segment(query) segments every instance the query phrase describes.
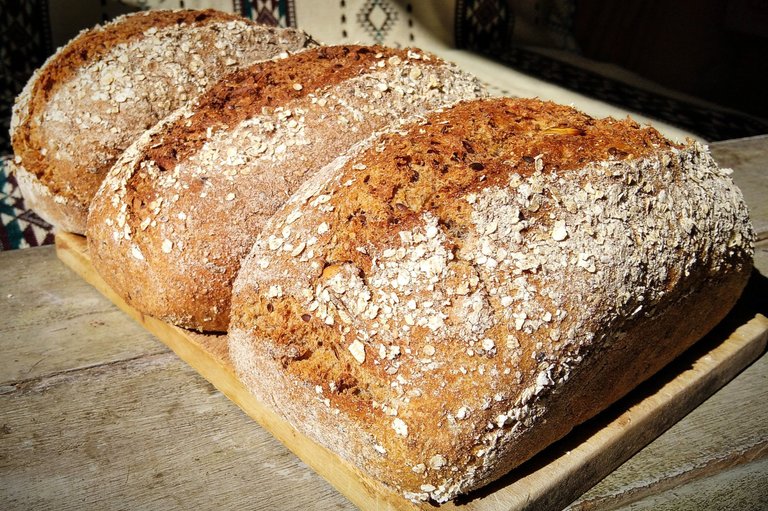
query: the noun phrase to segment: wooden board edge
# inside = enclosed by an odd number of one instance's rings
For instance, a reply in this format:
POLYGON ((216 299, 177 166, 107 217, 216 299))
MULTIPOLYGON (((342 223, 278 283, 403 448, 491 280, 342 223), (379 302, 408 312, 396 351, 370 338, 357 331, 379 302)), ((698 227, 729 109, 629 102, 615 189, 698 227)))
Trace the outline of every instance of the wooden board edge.
POLYGON ((360 509, 374 509, 382 511, 395 510, 415 511, 423 508, 405 499, 364 474, 352 465, 298 431, 289 423, 250 394, 235 375, 231 366, 222 364, 208 353, 195 338, 195 334, 138 312, 115 293, 93 269, 88 256, 86 238, 70 233, 57 233, 55 240, 57 257, 67 266, 123 311, 155 336, 242 410, 360 509))
MULTIPOLYGON (((553 455, 541 466, 530 468, 530 462, 487 489, 480 490, 461 503, 449 502, 438 509, 463 509, 467 511, 485 511, 562 508, 598 482, 728 382, 763 353, 768 342, 768 318, 758 314, 735 330, 728 338, 694 361, 691 366, 590 434, 584 435, 572 449, 553 455), (589 474, 587 483, 576 474, 589 474)), ((393 510, 432 509, 432 506, 414 504, 387 489, 381 484, 296 430, 288 423, 253 397, 237 379, 230 365, 219 362, 188 332, 138 312, 118 297, 94 271, 88 258, 86 238, 76 235, 57 232, 56 249, 59 259, 135 320, 156 336, 174 352, 360 509, 393 510)))

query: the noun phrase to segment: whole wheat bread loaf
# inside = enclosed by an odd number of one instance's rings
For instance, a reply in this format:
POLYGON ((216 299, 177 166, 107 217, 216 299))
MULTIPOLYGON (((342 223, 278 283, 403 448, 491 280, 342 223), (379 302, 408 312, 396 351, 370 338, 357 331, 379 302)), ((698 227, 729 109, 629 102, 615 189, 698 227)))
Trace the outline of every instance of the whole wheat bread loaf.
MULTIPOLYGON (((318 47, 293 55, 254 65, 226 77, 198 99, 165 119, 128 149, 112 169, 94 199, 88 223, 88 243, 94 267, 117 293, 140 311, 184 327, 210 331, 225 331, 229 321, 231 286, 242 258, 246 256, 263 224, 304 181, 351 146, 390 124, 398 125, 462 99, 476 98, 482 93, 476 80, 451 64, 420 51, 354 45, 318 47)), ((291 253, 301 252, 300 246, 287 243, 279 249, 291 253)))
POLYGON ((48 59, 33 75, 14 105, 11 128, 12 141, 19 184, 27 205, 58 229, 85 234, 88 206, 103 177, 118 157, 141 133, 209 87, 221 76, 247 64, 315 44, 306 34, 298 30, 262 26, 241 17, 212 10, 154 10, 120 17, 111 22, 82 32, 48 59))
POLYGON ((594 119, 569 108, 535 100, 494 99, 465 102, 401 129, 384 133, 332 162, 300 188, 266 224, 235 281, 229 337, 231 359, 248 389, 302 431, 411 500, 444 502, 498 478, 609 405, 680 354, 724 317, 743 289, 751 269, 753 235, 741 193, 701 145, 670 143, 654 130, 628 120, 594 119))

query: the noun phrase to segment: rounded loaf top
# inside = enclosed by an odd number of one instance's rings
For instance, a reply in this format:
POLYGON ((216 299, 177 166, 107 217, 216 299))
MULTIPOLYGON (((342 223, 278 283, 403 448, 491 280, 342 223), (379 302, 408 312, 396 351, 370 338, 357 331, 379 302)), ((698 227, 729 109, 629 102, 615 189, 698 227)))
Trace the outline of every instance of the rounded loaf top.
POLYGON ((483 94, 476 79, 447 62, 421 51, 373 46, 343 45, 318 47, 282 58, 255 64, 227 76, 191 104, 163 120, 127 150, 111 170, 94 199, 88 222, 89 247, 94 266, 113 289, 140 311, 184 327, 210 331, 224 331, 228 327, 231 286, 242 258, 247 254, 263 224, 307 178, 376 131, 414 120, 434 109, 483 94))
POLYGON ((229 337, 231 357, 241 378, 256 396, 272 404, 300 429, 413 500, 446 501, 503 475, 620 397, 691 345, 724 316, 740 293, 750 272, 753 234, 740 192, 700 145, 673 145, 655 130, 627 120, 593 119, 571 108, 529 99, 491 99, 464 102, 397 131, 380 136, 351 158, 340 159, 303 185, 265 226, 235 281, 229 337))
POLYGON ((271 58, 283 52, 299 50, 313 43, 307 35, 297 30, 262 26, 239 16, 211 10, 154 10, 118 17, 114 21, 82 32, 48 59, 33 75, 14 105, 11 132, 16 165, 23 175, 25 198, 55 226, 83 234, 88 206, 104 175, 124 149, 144 131, 161 119, 205 90, 221 76, 253 61, 271 58))

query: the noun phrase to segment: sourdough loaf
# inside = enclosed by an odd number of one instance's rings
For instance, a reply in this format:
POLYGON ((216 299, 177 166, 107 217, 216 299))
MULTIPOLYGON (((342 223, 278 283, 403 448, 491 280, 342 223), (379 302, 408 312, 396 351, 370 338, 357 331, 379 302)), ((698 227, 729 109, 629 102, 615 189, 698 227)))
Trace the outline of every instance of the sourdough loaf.
POLYGON ((465 102, 397 131, 387 133, 331 163, 307 183, 268 221, 234 283, 229 352, 238 374, 249 390, 305 433, 411 500, 444 502, 498 478, 609 405, 677 356, 721 320, 741 293, 751 269, 753 235, 741 193, 700 144, 671 144, 651 127, 642 127, 629 120, 593 119, 570 108, 533 100, 494 99, 465 102))
MULTIPOLYGON (((295 55, 254 65, 228 76, 194 102, 165 119, 128 149, 109 173, 93 202, 88 225, 89 248, 94 267, 117 293, 142 312, 185 327, 209 331, 225 331, 229 321, 231 286, 242 258, 246 256, 262 226, 303 181, 347 149, 383 127, 415 119, 430 110, 481 94, 477 81, 453 65, 419 51, 359 46, 330 46, 310 49, 295 55)), ((303 246, 287 243, 278 248, 289 253, 301 253, 303 246)))
POLYGON ((81 234, 85 232, 88 206, 106 172, 124 149, 146 129, 211 86, 217 77, 257 60, 267 59, 286 51, 295 51, 312 44, 311 39, 301 31, 261 26, 237 16, 211 10, 201 11, 190 10, 172 11, 155 10, 120 17, 108 24, 84 31, 54 54, 32 77, 16 101, 13 111, 11 135, 20 187, 28 205, 57 228, 81 234))

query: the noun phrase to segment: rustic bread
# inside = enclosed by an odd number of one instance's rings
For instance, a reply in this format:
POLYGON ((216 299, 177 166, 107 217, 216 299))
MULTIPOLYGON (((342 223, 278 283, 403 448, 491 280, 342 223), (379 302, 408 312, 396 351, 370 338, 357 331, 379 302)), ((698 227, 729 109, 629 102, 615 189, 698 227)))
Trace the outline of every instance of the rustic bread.
POLYGON ((119 17, 113 22, 84 31, 54 54, 32 77, 16 101, 13 111, 11 134, 20 187, 28 205, 57 228, 81 234, 85 232, 88 206, 106 172, 126 147, 155 123, 208 88, 217 77, 257 60, 267 59, 286 51, 295 51, 314 43, 302 31, 261 26, 238 16, 210 10, 202 11, 189 10, 171 11, 155 10, 119 17))
MULTIPOLYGON (((257 64, 228 76, 193 103, 164 120, 128 149, 110 172, 93 201, 88 227, 89 248, 94 267, 117 293, 142 312, 188 328, 221 332, 228 327, 231 286, 242 258, 246 256, 262 226, 304 180, 354 144, 387 125, 412 120, 433 109, 481 94, 477 81, 453 65, 419 51, 360 46, 317 47, 286 58, 257 64)), ((282 249, 297 252, 301 248, 286 244, 282 249)))
POLYGON ((266 224, 235 280, 229 336, 231 360, 246 387, 300 430, 410 499, 443 502, 498 478, 609 405, 684 351, 723 318, 742 291, 751 269, 753 235, 741 194, 702 146, 672 144, 653 129, 627 120, 593 119, 570 108, 533 100, 496 99, 465 102, 400 131, 390 132, 334 162, 302 186, 266 224))

